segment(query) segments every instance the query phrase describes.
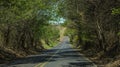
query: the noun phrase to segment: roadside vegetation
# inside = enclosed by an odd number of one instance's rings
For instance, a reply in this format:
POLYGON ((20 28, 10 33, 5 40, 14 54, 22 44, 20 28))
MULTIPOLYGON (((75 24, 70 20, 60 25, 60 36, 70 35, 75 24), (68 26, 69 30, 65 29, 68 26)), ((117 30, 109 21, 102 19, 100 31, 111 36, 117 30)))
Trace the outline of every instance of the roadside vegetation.
POLYGON ((83 53, 97 64, 104 67, 119 67, 120 61, 120 10, 120 0, 0 0, 0 63, 4 61, 13 59, 17 57, 24 57, 24 56, 38 53, 43 50, 52 48, 52 47, 56 46, 59 41, 63 37, 63 33, 65 32, 64 36, 68 36, 70 37, 70 41, 73 45, 76 48, 81 49, 82 54, 83 53), (65 23, 51 23, 54 22, 59 22, 60 18, 64 18, 65 23), (61 25, 61 27, 58 26, 61 25))
POLYGON ((70 36, 71 40, 71 41, 75 47, 80 48, 85 55, 91 58, 91 60, 95 61, 98 65, 106 67, 119 67, 120 65, 120 34, 119 36, 120 30, 120 1, 118 0, 65 0, 63 4, 62 3, 63 7, 59 8, 62 10, 62 14, 61 15, 65 17, 67 19, 65 23, 62 25, 66 26, 67 24, 67 30, 65 35, 66 35, 70 36))
POLYGON ((36 54, 38 50, 39 51, 46 49, 47 49, 56 45, 58 41, 57 41, 59 38, 59 30, 56 25, 49 22, 51 20, 55 20, 55 18, 53 18, 57 15, 53 15, 53 11, 54 12, 56 8, 55 6, 56 0, 48 0, 50 1, 44 0, 0 0, 0 63, 5 62, 3 61, 14 59, 18 57, 23 57, 27 55, 34 54, 36 54))

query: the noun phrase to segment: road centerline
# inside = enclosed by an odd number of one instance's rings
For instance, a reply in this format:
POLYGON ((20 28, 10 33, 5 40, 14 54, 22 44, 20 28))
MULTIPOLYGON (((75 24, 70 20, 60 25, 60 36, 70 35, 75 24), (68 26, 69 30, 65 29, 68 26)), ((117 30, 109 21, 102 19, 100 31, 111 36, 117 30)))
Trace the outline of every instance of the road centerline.
MULTIPOLYGON (((39 63, 34 67, 39 67, 37 66, 43 67, 56 55, 61 49, 58 50, 48 59, 49 60, 43 63, 39 63)), ((62 47, 60 48, 63 48, 63 44, 62 47)), ((60 45, 61 45, 61 44, 60 43, 60 45)))

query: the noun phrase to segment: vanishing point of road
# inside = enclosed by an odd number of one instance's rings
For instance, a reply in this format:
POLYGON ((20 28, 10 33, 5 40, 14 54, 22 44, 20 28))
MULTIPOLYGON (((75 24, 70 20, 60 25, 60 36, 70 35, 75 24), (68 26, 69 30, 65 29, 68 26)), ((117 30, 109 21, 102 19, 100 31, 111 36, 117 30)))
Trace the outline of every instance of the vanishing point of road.
POLYGON ((94 63, 89 60, 81 54, 78 52, 81 50, 73 48, 72 48, 71 44, 69 42, 69 37, 65 36, 61 42, 55 47, 51 49, 43 51, 38 55, 34 55, 26 57, 27 58, 18 59, 13 61, 8 64, 1 66, 0 67, 97 67, 94 63))

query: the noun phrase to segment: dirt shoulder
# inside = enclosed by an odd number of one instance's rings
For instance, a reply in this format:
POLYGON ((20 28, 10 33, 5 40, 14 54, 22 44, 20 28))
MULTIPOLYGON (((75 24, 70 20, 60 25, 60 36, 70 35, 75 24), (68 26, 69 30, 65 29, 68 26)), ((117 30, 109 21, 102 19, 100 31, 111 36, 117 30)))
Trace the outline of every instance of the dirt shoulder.
POLYGON ((120 67, 120 55, 113 57, 109 57, 105 56, 103 52, 97 53, 96 53, 92 51, 88 50, 86 51, 81 51, 82 53, 96 64, 97 64, 98 67, 120 67))

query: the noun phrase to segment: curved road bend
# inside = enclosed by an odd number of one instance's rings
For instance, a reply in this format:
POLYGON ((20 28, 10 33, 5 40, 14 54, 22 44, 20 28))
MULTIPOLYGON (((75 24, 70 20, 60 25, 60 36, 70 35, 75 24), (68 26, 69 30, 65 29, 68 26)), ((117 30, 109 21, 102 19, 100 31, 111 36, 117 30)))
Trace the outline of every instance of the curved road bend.
POLYGON ((35 55, 29 56, 25 58, 19 59, 13 61, 8 64, 1 66, 0 67, 97 67, 96 65, 86 58, 81 54, 79 53, 79 49, 73 49, 70 44, 69 41, 69 39, 66 35, 66 38, 65 36, 61 42, 60 42, 58 46, 57 46, 52 49, 47 50, 45 51, 41 51, 43 52, 39 55, 35 55))

